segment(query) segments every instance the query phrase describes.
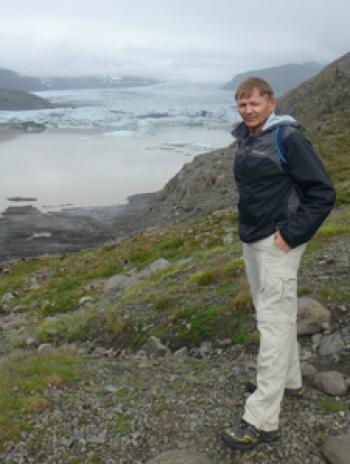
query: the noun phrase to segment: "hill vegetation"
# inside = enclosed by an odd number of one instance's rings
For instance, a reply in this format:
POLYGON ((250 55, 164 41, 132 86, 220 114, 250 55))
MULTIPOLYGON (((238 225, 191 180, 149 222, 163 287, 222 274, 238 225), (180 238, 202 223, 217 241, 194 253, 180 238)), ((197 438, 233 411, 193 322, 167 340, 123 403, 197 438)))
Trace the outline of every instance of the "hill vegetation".
POLYGON ((312 141, 330 173, 336 187, 338 204, 345 203, 350 203, 350 107, 350 52, 329 65, 317 75, 282 97, 279 101, 279 111, 282 113, 293 114, 306 129, 306 134, 312 141))

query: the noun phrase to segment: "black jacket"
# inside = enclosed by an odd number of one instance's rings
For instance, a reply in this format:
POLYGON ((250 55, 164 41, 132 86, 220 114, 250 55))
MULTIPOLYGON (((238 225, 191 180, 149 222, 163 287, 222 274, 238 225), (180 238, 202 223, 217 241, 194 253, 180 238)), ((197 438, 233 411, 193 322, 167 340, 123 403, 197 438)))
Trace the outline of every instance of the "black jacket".
POLYGON ((335 198, 335 192, 322 163, 315 153, 311 144, 302 134, 297 123, 291 123, 289 118, 286 123, 280 121, 257 134, 252 134, 244 123, 239 124, 232 132, 238 143, 234 164, 234 172, 239 194, 239 229, 240 237, 243 242, 250 243, 263 239, 272 234, 278 229, 284 239, 292 248, 310 240, 334 206, 335 198), (276 128, 280 125, 284 126, 281 129, 282 136, 280 141, 276 141, 276 128))

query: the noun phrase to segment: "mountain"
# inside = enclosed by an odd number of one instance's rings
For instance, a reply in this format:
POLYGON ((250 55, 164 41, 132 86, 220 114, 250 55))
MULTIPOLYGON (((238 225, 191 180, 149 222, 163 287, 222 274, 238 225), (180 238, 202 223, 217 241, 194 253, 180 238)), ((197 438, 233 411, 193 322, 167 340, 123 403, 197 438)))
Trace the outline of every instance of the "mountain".
POLYGON ((21 90, 16 90, 0 89, 0 111, 16 111, 31 110, 46 109, 54 107, 49 101, 45 99, 21 90))
POLYGON ((344 55, 324 68, 320 73, 302 84, 279 99, 278 106, 278 112, 293 115, 306 129, 307 136, 311 139, 324 162, 336 186, 338 203, 350 203, 350 123, 350 52, 344 55))
POLYGON ((103 75, 67 77, 42 77, 22 76, 11 70, 0 68, 0 88, 9 89, 29 91, 62 90, 105 88, 117 88, 152 85, 158 82, 156 79, 131 76, 121 76, 103 75))
POLYGON ((300 64, 288 64, 276 67, 252 70, 238 74, 229 82, 223 86, 224 89, 231 90, 235 90, 243 80, 249 77, 256 76, 260 77, 268 81, 271 85, 276 93, 276 94, 281 95, 287 91, 295 87, 305 80, 308 79, 318 73, 323 67, 320 63, 311 62, 300 64))

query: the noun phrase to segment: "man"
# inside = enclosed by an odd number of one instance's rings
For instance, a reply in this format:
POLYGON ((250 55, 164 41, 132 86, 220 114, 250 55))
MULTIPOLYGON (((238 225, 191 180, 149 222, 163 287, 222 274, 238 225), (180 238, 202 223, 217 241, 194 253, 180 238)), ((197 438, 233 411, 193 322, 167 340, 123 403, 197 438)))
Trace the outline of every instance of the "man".
POLYGON ((321 162, 314 152, 311 144, 303 135, 297 122, 290 116, 279 116, 275 114, 276 101, 271 86, 261 78, 249 78, 240 85, 235 96, 242 121, 232 132, 238 143, 235 159, 234 171, 239 194, 239 231, 243 247, 243 253, 260 335, 260 344, 257 365, 257 388, 247 399, 243 417, 237 426, 223 431, 222 438, 231 449, 245 449, 253 447, 261 441, 275 441, 278 437, 280 404, 285 391, 296 397, 301 390, 302 383, 297 346, 297 273, 301 257, 306 245, 332 209, 335 201, 335 193, 330 180, 321 162))

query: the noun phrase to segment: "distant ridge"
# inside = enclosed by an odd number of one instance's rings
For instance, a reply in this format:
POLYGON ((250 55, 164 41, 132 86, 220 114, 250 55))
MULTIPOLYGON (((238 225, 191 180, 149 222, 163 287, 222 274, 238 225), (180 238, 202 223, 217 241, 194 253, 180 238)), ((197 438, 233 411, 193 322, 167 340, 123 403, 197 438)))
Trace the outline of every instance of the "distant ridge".
POLYGON ((31 110, 46 109, 53 108, 53 105, 49 101, 45 99, 27 92, 20 90, 4 89, 0 89, 0 111, 18 111, 31 110))
POLYGON ((82 89, 105 88, 117 88, 137 86, 143 86, 152 85, 159 82, 155 79, 131 76, 124 76, 118 77, 110 75, 81 76, 71 77, 41 77, 23 76, 9 69, 0 68, 0 88, 32 92, 50 90, 67 90, 82 89))
POLYGON ((280 66, 261 69, 250 70, 246 72, 238 74, 229 82, 223 86, 223 89, 231 90, 235 90, 243 80, 249 77, 256 76, 260 77, 268 81, 272 86, 277 95, 281 95, 295 87, 305 80, 317 74, 323 67, 320 63, 314 62, 309 62, 301 64, 287 64, 280 66))

